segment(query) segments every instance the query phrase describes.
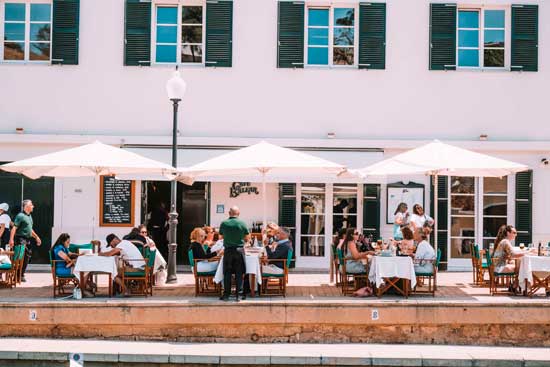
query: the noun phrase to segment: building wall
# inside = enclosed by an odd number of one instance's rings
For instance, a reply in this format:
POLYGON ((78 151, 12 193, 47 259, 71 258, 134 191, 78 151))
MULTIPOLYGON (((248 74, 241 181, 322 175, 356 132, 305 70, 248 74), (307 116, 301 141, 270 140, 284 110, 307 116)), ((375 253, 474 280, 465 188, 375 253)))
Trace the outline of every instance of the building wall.
MULTIPOLYGON (((387 70, 327 69, 313 68, 293 70, 276 68, 277 4, 275 0, 234 0, 233 68, 182 67, 182 73, 189 87, 182 106, 180 130, 184 136, 275 137, 321 138, 331 131, 341 138, 360 138, 409 139, 413 138, 472 139, 483 133, 496 140, 550 140, 550 130, 541 128, 547 124, 546 90, 550 75, 550 6, 541 0, 514 0, 513 3, 536 3, 540 5, 539 24, 539 72, 473 71, 441 72, 428 70, 429 40, 429 0, 387 0, 387 70)), ((81 0, 80 64, 76 66, 18 65, 0 64, 0 133, 11 133, 19 126, 32 133, 131 135, 169 135, 171 131, 171 109, 165 93, 165 83, 174 69, 166 66, 140 67, 123 67, 124 0, 81 0)), ((508 0, 467 0, 473 4, 511 4, 508 0)), ((336 4, 356 4, 355 0, 332 0, 336 4)), ((317 0, 315 4, 328 4, 329 0, 317 0)))

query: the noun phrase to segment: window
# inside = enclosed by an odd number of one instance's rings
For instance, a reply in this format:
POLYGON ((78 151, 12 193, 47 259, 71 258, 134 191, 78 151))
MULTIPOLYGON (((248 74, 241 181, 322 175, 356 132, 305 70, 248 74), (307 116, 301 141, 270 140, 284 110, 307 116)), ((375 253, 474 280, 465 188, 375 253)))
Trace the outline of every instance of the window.
POLYGON ((49 61, 51 57, 51 4, 47 3, 5 3, 4 7, 3 50, 3 60, 8 61, 49 61))
POLYGON ((337 235, 342 228, 357 228, 357 185, 334 184, 333 189, 333 234, 337 235))
POLYGON ((475 177, 451 177, 450 184, 450 198, 451 234, 450 238, 451 242, 451 258, 465 258, 470 256, 470 252, 469 247, 471 243, 475 243, 476 237, 476 215, 475 207, 476 199, 475 194, 476 192, 475 177))
POLYGON ((355 57, 355 8, 345 8, 335 7, 333 8, 308 8, 307 15, 307 64, 321 66, 351 66, 356 64, 355 57))
POLYGON ((473 10, 469 9, 467 10, 459 10, 458 14, 457 37, 457 52, 458 66, 466 68, 476 68, 480 67, 489 68, 501 68, 505 67, 505 43, 506 31, 505 27, 506 11, 502 9, 481 9, 473 10))
POLYGON ((325 242, 324 238, 325 232, 325 184, 303 184, 301 188, 301 256, 309 256, 324 257, 325 253, 325 242))
POLYGON ((204 21, 203 6, 157 6, 156 13, 155 59, 156 63, 170 63, 203 64, 203 59, 204 40, 203 33, 204 21))
POLYGON ((498 230, 501 226, 507 223, 508 206, 507 203, 507 177, 499 178, 493 178, 487 177, 483 179, 483 244, 484 248, 488 248, 490 243, 494 243, 498 230))

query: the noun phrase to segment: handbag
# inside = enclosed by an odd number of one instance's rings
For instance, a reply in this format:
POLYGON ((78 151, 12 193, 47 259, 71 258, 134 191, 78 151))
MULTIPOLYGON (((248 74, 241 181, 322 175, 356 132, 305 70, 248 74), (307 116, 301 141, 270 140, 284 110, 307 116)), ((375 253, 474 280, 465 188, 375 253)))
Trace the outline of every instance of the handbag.
POLYGON ((77 300, 83 299, 82 298, 82 293, 80 288, 76 287, 73 290, 73 298, 77 300))

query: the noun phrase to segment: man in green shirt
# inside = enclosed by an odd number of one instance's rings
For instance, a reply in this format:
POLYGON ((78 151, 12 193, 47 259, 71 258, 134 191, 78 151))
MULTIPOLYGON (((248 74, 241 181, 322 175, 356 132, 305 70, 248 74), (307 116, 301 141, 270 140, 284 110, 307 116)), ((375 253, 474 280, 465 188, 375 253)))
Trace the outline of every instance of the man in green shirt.
POLYGON ((36 241, 36 245, 41 246, 41 240, 40 238, 33 229, 33 220, 31 214, 34 208, 32 201, 27 199, 22 202, 22 212, 17 215, 14 220, 14 225, 10 234, 10 246, 19 245, 23 245, 25 248, 25 253, 22 271, 22 282, 26 282, 25 276, 26 268, 32 257, 31 240, 33 237, 36 241))
MULTIPOLYGON (((243 247, 245 236, 249 234, 247 226, 243 221, 238 218, 240 214, 239 208, 235 206, 229 209, 229 218, 221 223, 219 233, 223 236, 224 246, 223 266, 224 280, 224 293, 220 300, 228 301, 231 291, 231 280, 232 274, 235 274, 236 284, 236 300, 239 301, 239 293, 241 289, 243 274, 245 270, 243 247)), ((242 299, 246 299, 244 292, 242 299)))

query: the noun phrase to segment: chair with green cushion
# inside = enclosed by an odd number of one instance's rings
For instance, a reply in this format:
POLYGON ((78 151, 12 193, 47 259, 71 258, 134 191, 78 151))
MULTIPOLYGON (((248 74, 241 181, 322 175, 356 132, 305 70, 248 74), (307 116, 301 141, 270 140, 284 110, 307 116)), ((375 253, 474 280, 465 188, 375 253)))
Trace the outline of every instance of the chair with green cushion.
POLYGON ((490 253, 490 251, 486 251, 487 267, 489 273, 490 283, 490 291, 491 295, 508 294, 515 294, 513 290, 511 292, 509 289, 510 285, 515 284, 517 280, 517 276, 516 272, 496 272, 494 267, 495 265, 490 253), (499 289, 499 287, 505 290, 499 289))
POLYGON ((441 258, 441 249, 438 248, 436 258, 433 264, 433 271, 429 272, 416 272, 417 284, 413 290, 414 294, 421 293, 432 294, 432 296, 435 296, 435 292, 437 289, 437 273, 439 265, 441 258), (427 281, 428 283, 428 290, 418 290, 418 283, 427 281))
POLYGON ((53 297, 70 295, 73 292, 66 292, 64 287, 71 285, 76 288, 79 284, 79 280, 74 274, 64 275, 57 274, 56 269, 56 263, 65 263, 65 260, 53 260, 52 257, 51 251, 48 251, 51 269, 52 278, 53 282, 53 297))
POLYGON ((15 272, 15 280, 17 284, 21 284, 22 275, 22 271, 24 262, 25 252, 25 246, 21 245, 16 245, 15 248, 19 247, 18 256, 14 256, 14 266, 16 267, 15 272))
POLYGON ((147 283, 148 288, 147 288, 149 295, 153 295, 154 275, 154 265, 156 257, 156 254, 157 250, 153 251, 148 247, 145 247, 145 258, 147 259, 148 275, 148 285, 147 283))
POLYGON ((269 264, 283 263, 283 272, 280 274, 264 273, 263 268, 262 269, 262 281, 261 294, 266 295, 281 295, 286 298, 286 285, 288 282, 288 270, 292 260, 293 252, 290 248, 287 253, 287 259, 267 259, 263 262, 269 264))
POLYGON ((474 270, 476 274, 475 277, 475 284, 479 285, 483 285, 485 282, 484 277, 485 273, 488 269, 487 262, 481 257, 478 245, 474 244, 472 246, 472 254, 474 265, 474 270))
POLYGON ((334 270, 334 274, 335 284, 336 287, 341 287, 342 283, 340 269, 339 265, 340 263, 339 258, 337 252, 337 246, 335 245, 331 245, 332 262, 332 266, 334 270))
MULTIPOLYGON (((198 272, 197 267, 199 262, 194 260, 193 252, 191 248, 189 248, 188 253, 189 263, 192 269, 194 275, 195 283, 195 296, 204 295, 217 295, 221 294, 221 284, 214 283, 214 278, 217 271, 205 272, 198 272)), ((205 259, 199 261, 220 261, 219 257, 213 257, 215 258, 205 259)))
POLYGON ((17 271, 16 260, 14 260, 18 258, 21 246, 16 246, 12 252, 7 252, 11 263, 9 264, 0 264, 0 286, 10 288, 16 287, 16 281, 17 271), (2 279, 2 275, 4 275, 6 279, 2 279))
POLYGON ((342 290, 343 295, 347 295, 352 294, 364 284, 368 283, 368 275, 366 272, 366 267, 364 272, 358 273, 347 273, 347 262, 352 261, 354 259, 345 258, 342 249, 338 248, 336 249, 337 253, 339 262, 339 267, 341 278, 340 277, 341 282, 342 290))
POLYGON ((131 294, 141 295, 148 296, 152 291, 150 292, 149 280, 151 279, 150 274, 151 268, 150 264, 152 259, 154 265, 154 258, 151 254, 148 258, 134 259, 127 259, 122 262, 122 267, 121 272, 122 278, 122 282, 127 289, 129 289, 131 294), (145 266, 143 270, 139 270, 129 269, 131 265, 127 265, 128 262, 133 261, 138 261, 141 260, 145 261, 145 266))

